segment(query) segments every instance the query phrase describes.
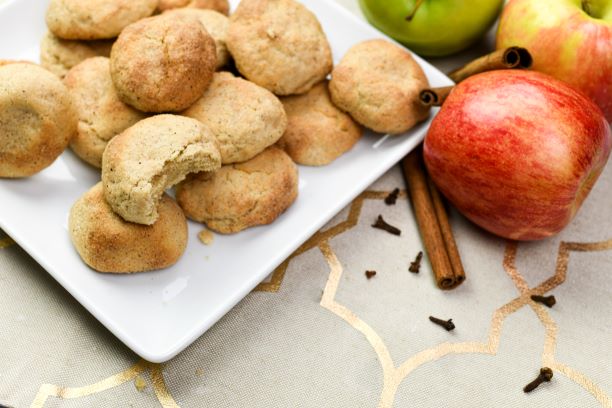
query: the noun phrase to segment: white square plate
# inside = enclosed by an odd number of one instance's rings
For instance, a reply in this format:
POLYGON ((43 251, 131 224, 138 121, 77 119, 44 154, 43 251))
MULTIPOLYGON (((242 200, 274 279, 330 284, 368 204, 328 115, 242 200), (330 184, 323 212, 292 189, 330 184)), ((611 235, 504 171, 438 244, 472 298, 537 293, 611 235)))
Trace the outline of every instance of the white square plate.
MULTIPOLYGON (((161 271, 123 276, 96 273, 86 266, 72 247, 67 230, 67 217, 72 204, 99 179, 99 174, 67 150, 51 167, 33 177, 19 180, 0 180, 0 227, 34 258, 90 312, 134 352, 153 363, 167 361, 185 348, 201 335, 247 294, 300 245, 368 186, 398 161, 422 140, 429 124, 425 122, 405 135, 386 139, 380 144, 381 136, 369 132, 350 152, 328 166, 320 168, 300 167, 299 197, 295 204, 272 225, 254 228, 232 236, 216 235, 213 246, 201 245, 196 236, 203 226, 193 223, 189 225, 189 245, 182 259, 174 267, 161 271)), ((0 5, 0 58, 38 60, 39 42, 46 30, 44 18, 47 2, 38 0, 4 0, 0 5)), ((336 63, 353 44, 369 39, 386 37, 357 18, 331 0, 303 0, 304 4, 317 15, 330 41, 336 63)), ((426 62, 417 58, 427 75, 432 86, 451 85, 450 80, 426 62)))

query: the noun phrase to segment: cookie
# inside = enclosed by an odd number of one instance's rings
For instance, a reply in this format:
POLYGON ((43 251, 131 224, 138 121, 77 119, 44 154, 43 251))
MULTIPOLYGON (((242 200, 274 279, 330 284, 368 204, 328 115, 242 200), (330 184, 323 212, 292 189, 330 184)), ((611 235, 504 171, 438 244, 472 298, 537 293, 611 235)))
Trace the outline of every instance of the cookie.
POLYGON ((192 176, 177 187, 177 201, 189 218, 206 224, 209 229, 226 234, 234 233, 253 226, 271 223, 295 201, 298 193, 298 173, 297 168, 288 155, 279 148, 271 147, 247 162, 224 166, 215 173, 201 173, 192 176))
POLYGON ((141 20, 125 28, 112 47, 110 65, 113 82, 122 101, 142 111, 149 112, 172 112, 184 110, 200 98, 210 83, 216 68, 216 53, 214 41, 196 18, 173 15, 160 15, 141 20))
POLYGON ((11 64, 19 63, 34 64, 33 62, 24 60, 12 60, 0 59, 0 67, 11 64))
POLYGON ((224 67, 229 62, 229 52, 227 49, 226 42, 227 32, 229 25, 229 19, 224 15, 216 11, 192 8, 180 8, 167 11, 164 14, 184 16, 191 16, 197 18, 213 39, 215 43, 217 60, 217 69, 224 67))
POLYGON ((66 148, 77 127, 77 115, 70 93, 58 77, 36 64, 16 62, 0 66, 0 177, 10 178, 27 177, 39 172, 50 165, 66 148))
POLYGON ((108 39, 116 37, 127 26, 141 19, 152 15, 157 6, 158 0, 50 0, 46 15, 46 22, 50 31, 59 38, 71 40, 85 40, 108 39))
POLYGON ((158 218, 158 204, 165 190, 183 180, 187 174, 194 172, 213 171, 221 167, 221 159, 214 136, 206 126, 196 120, 180 116, 165 114, 144 119, 112 139, 103 154, 102 167, 102 180, 104 184, 105 197, 115 212, 127 221, 149 225, 153 224, 158 218))
POLYGON ((332 53, 326 37, 316 16, 301 4, 293 0, 242 0, 235 13, 231 16, 227 39, 227 45, 239 71, 249 80, 279 95, 299 94, 308 91, 311 87, 325 78, 332 69, 332 53))
POLYGON ((430 111, 419 103, 419 92, 429 86, 428 81, 422 69, 407 50, 388 41, 382 40, 371 40, 356 45, 349 50, 332 72, 332 79, 329 86, 333 103, 343 110, 351 114, 354 119, 366 127, 380 133, 401 134, 428 117, 430 111))
POLYGON ((159 0, 158 10, 163 11, 171 9, 180 8, 187 8, 210 9, 216 11, 225 15, 229 15, 229 10, 230 8, 228 0, 159 0))
POLYGON ((277 144, 283 148, 296 163, 304 165, 315 166, 327 165, 352 148, 362 135, 362 128, 348 115, 332 104, 328 88, 328 82, 324 81, 318 84, 305 94, 281 98, 288 120, 287 130, 277 144))
POLYGON ((161 198, 158 208, 159 218, 153 225, 148 226, 127 222, 114 213, 105 199, 102 183, 98 183, 77 200, 70 211, 69 222, 69 233, 74 246, 84 262, 92 268, 100 272, 115 273, 128 273, 141 272, 165 268, 171 266, 179 259, 186 249, 188 237, 188 231, 186 219, 182 211, 175 201, 165 194, 161 198))
POLYGON ((102 155, 109 140, 129 127, 146 117, 145 114, 125 104, 119 99, 111 79, 109 65, 109 59, 105 57, 95 57, 87 59, 71 69, 64 79, 64 83, 70 91, 77 109, 79 119, 77 131, 70 143, 72 150, 82 159, 95 167, 100 168, 102 163, 102 155))
POLYGON ((241 78, 235 77, 230 72, 220 72, 215 74, 211 86, 198 101, 182 114, 196 119, 208 126, 215 135, 218 141, 223 163, 227 164, 249 160, 269 146, 277 142, 285 131, 287 124, 287 119, 282 105, 278 98, 267 90, 241 78))
POLYGON ((91 57, 102 56, 109 57, 113 41, 91 41, 63 40, 48 32, 41 41, 40 48, 40 60, 42 66, 62 78, 63 78, 70 69, 86 59, 91 57))

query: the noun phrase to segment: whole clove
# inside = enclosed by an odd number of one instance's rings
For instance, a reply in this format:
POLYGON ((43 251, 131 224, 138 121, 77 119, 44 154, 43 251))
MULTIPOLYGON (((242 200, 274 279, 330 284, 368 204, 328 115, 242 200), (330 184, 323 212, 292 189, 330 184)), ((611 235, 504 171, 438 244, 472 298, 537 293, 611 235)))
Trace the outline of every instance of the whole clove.
POLYGON ((419 273, 420 271, 421 262, 423 257, 423 253, 421 250, 417 255, 414 261, 412 262, 411 263, 409 267, 409 271, 413 273, 419 273))
POLYGON ((448 331, 452 331, 455 327, 454 322, 453 324, 452 319, 446 320, 441 319, 431 316, 429 316, 429 320, 434 323, 442 327, 448 331))
POLYGON ((397 201, 399 194, 400 191, 399 188, 395 188, 384 200, 385 204, 390 205, 395 205, 397 201))
POLYGON ((545 305, 550 308, 556 304, 556 300, 554 296, 555 295, 546 296, 536 295, 532 295, 531 298, 534 301, 545 305))
POLYGON ((376 221, 372 226, 374 228, 380 229, 388 232, 395 235, 400 236, 401 234, 401 230, 389 224, 385 221, 381 215, 379 215, 376 221))
POLYGON ((536 389, 541 383, 551 381, 553 375, 553 370, 547 367, 540 368, 540 372, 537 378, 525 386, 523 390, 526 394, 536 389))

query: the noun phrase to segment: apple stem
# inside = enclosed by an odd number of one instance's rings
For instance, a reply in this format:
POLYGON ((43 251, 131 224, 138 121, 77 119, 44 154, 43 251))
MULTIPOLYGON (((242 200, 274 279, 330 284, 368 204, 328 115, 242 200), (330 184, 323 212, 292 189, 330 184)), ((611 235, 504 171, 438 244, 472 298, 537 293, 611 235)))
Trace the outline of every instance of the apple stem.
POLYGON ((590 4, 588 0, 582 0, 581 2, 581 6, 582 8, 585 12, 586 13, 591 16, 592 14, 592 12, 590 4))
MULTIPOLYGON (((406 17, 406 21, 411 21, 414 17, 417 11, 424 1, 425 0, 416 0, 416 2, 414 8, 410 14, 406 17)), ((585 0, 584 0, 582 1, 587 1, 585 0)))

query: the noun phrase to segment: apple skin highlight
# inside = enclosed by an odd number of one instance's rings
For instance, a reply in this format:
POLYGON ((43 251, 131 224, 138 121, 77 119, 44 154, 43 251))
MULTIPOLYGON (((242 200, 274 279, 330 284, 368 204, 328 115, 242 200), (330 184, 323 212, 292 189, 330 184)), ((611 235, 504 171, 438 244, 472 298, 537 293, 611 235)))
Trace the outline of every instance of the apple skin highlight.
POLYGON ((511 70, 501 70, 483 73, 467 79, 455 87, 434 119, 424 142, 424 160, 433 181, 453 205, 470 220, 485 229, 499 236, 516 240, 534 240, 546 238, 561 231, 573 218, 606 164, 612 147, 612 134, 608 123, 598 106, 581 93, 562 82, 538 72, 511 70))
POLYGON ((592 16, 583 10, 581 0, 510 0, 503 10, 496 38, 496 49, 503 49, 509 46, 519 46, 527 48, 533 56, 534 62, 532 69, 545 73, 562 80, 579 89, 594 100, 604 112, 608 121, 612 121, 612 0, 590 0, 592 16))

